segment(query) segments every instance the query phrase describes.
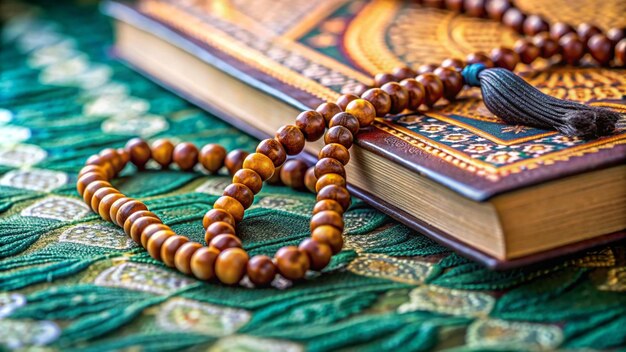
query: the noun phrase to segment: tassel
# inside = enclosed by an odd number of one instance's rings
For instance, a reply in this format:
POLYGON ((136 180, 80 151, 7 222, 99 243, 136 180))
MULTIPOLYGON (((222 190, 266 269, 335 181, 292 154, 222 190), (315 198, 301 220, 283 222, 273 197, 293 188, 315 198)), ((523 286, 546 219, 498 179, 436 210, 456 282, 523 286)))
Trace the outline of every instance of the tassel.
POLYGON ((560 99, 544 94, 507 69, 499 68, 493 68, 487 69, 484 64, 470 64, 463 69, 462 75, 467 85, 481 87, 483 100, 487 108, 494 114, 509 124, 525 125, 545 129, 554 129, 569 137, 579 137, 585 139, 593 139, 613 133, 620 114, 608 109, 590 106, 560 99))

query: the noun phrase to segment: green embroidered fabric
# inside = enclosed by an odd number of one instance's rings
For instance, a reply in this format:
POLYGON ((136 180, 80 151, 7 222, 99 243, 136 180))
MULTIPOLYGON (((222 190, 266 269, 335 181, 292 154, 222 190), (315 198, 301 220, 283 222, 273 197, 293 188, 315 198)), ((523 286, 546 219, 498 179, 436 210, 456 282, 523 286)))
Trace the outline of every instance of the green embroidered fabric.
MULTIPOLYGON (((130 137, 165 138, 202 144, 211 142, 252 151, 257 141, 159 87, 108 56, 112 39, 109 21, 99 14, 94 4, 44 6, 3 1, 0 12, 6 21, 2 31, 0 95, 0 350, 98 351, 139 349, 148 351, 193 350, 283 351, 355 349, 367 351, 392 350, 414 351, 433 350, 464 351, 507 350, 626 350, 626 256, 623 244, 607 247, 544 266, 503 272, 491 272, 397 223, 358 200, 346 214, 345 249, 322 274, 296 284, 278 278, 269 289, 251 289, 245 281, 238 288, 203 282, 181 275, 150 258, 118 229, 89 211, 75 192, 76 174, 88 156, 106 147, 121 147, 130 137)), ((114 182, 126 193, 141 199, 178 232, 202 241, 201 219, 229 181, 229 177, 170 171, 136 173, 130 169, 114 182)), ((295 244, 308 235, 308 221, 315 196, 275 186, 265 186, 240 228, 245 248, 252 254, 272 254, 282 245, 295 244)))

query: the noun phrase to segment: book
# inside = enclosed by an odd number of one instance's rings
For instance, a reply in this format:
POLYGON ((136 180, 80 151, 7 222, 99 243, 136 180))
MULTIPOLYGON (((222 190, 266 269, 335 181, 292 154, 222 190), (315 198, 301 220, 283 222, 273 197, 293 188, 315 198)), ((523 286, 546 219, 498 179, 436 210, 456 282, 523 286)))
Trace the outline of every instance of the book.
MULTIPOLYGON (((624 118, 618 122, 618 130, 611 136, 589 141, 566 137, 553 131, 505 124, 483 107, 478 89, 465 89, 456 102, 442 102, 433 109, 376 119, 372 126, 359 132, 346 169, 350 191, 402 222, 465 255, 498 270, 539 262, 626 237, 626 131, 624 118)), ((268 1, 201 1, 145 0, 134 3, 111 1, 103 3, 104 12, 115 18, 115 54, 134 68, 201 107, 259 138, 268 138, 281 125, 292 123, 298 113, 350 92, 360 84, 370 85, 372 75, 379 72, 389 72, 393 67, 438 62, 445 58, 514 43, 517 35, 497 23, 398 1, 297 1, 287 4, 268 1)), ((540 62, 532 67, 522 67, 521 76, 550 95, 626 112, 626 70, 591 67, 563 67, 540 62)), ((322 144, 312 142, 305 150, 314 157, 322 144)), ((551 6, 544 4, 541 9, 548 11, 551 6)))

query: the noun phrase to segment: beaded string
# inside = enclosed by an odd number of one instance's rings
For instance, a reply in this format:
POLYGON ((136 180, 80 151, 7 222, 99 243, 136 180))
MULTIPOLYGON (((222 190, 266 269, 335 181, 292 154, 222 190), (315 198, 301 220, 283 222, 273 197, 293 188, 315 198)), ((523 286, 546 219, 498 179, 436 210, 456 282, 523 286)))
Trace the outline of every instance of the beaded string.
POLYGON ((501 67, 513 70, 519 62, 530 64, 538 57, 550 58, 560 53, 564 61, 571 64, 577 63, 587 51, 601 65, 626 63, 626 41, 623 29, 612 29, 604 34, 596 27, 581 23, 576 34, 570 25, 556 23, 551 27, 540 16, 524 14, 508 0, 480 1, 464 0, 423 0, 426 5, 463 11, 472 16, 493 18, 533 38, 521 38, 513 48, 495 48, 489 56, 483 53, 469 54, 465 61, 452 58, 444 60, 440 65, 423 65, 416 71, 407 67, 395 68, 392 73, 381 73, 374 76, 374 88, 359 86, 355 94, 344 94, 334 103, 328 102, 298 115, 294 124, 281 126, 273 138, 263 140, 252 155, 238 149, 229 153, 220 145, 208 144, 199 149, 191 143, 174 144, 166 139, 157 140, 150 145, 142 139, 131 139, 123 149, 106 149, 88 159, 78 176, 77 190, 87 204, 104 219, 121 227, 137 243, 144 247, 152 257, 185 274, 204 280, 216 279, 225 284, 237 284, 245 275, 257 286, 268 286, 278 273, 291 280, 303 279, 308 270, 320 271, 330 263, 331 256, 341 251, 343 244, 342 234, 344 227, 343 214, 351 204, 350 194, 346 188, 346 175, 344 167, 350 160, 349 150, 359 129, 369 126, 377 117, 418 109, 422 104, 431 107, 441 99, 454 100, 466 83, 459 72, 468 64, 481 63, 488 67, 501 67), (175 233, 140 201, 125 196, 112 186, 110 182, 130 161, 141 171, 151 158, 164 169, 174 164, 183 171, 190 171, 199 163, 211 174, 225 166, 234 180, 203 218, 206 246, 175 233), (297 246, 284 246, 272 258, 260 254, 249 258, 236 234, 237 224, 243 220, 245 211, 253 202, 263 183, 278 175, 283 183, 294 188, 306 188, 318 194, 310 223, 311 235, 297 246), (287 160, 287 156, 301 154, 306 141, 315 141, 323 136, 325 144, 314 167, 308 168, 301 160, 287 160))

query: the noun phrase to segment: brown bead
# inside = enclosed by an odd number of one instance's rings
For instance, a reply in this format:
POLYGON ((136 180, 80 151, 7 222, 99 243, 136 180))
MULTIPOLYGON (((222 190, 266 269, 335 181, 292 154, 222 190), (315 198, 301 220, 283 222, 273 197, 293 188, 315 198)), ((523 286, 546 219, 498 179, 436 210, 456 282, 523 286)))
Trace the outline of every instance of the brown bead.
POLYGON ((215 266, 216 260, 221 252, 214 248, 208 247, 203 247, 196 250, 191 257, 190 265, 190 269, 192 273, 197 279, 204 280, 208 280, 212 279, 215 275, 215 266))
POLYGON ((438 76, 442 82, 444 87, 443 93, 443 97, 449 101, 455 100, 457 95, 460 93, 464 85, 463 78, 459 72, 452 68, 448 68, 438 67, 433 73, 438 76))
POLYGON ((570 25, 566 23, 562 22, 557 22, 553 24, 552 24, 550 28, 550 37, 554 40, 558 41, 561 37, 569 33, 574 33, 575 29, 570 25))
POLYGON ((123 224, 123 228, 125 233, 130 236, 131 234, 131 228, 134 223, 135 222, 140 218, 145 216, 146 217, 152 217, 156 219, 159 219, 157 215, 150 211, 146 210, 140 210, 133 213, 129 216, 126 219, 123 224))
POLYGON ((502 17, 501 22, 506 26, 518 32, 518 33, 522 33, 523 29, 523 25, 525 21, 526 17, 520 10, 514 7, 511 7, 505 11, 502 17))
MULTIPOLYGON (((107 179, 111 179, 115 176, 116 172, 111 163, 98 155, 93 155, 87 159, 86 164, 88 166, 97 166, 101 168, 101 170, 96 171, 105 175, 107 179)), ((88 172, 81 172, 81 176, 88 172)))
POLYGON ((177 270, 183 273, 188 275, 192 273, 191 268, 191 259, 194 253, 198 250, 203 247, 200 243, 194 242, 186 242, 181 245, 176 252, 174 258, 174 263, 177 270))
POLYGON ((102 188, 99 188, 93 195, 90 202, 91 208, 95 213, 99 213, 99 206, 101 202, 104 197, 110 194, 120 194, 118 190, 112 187, 106 187, 102 188))
POLYGON ((350 159, 350 154, 347 148, 340 144, 336 143, 331 143, 326 145, 322 148, 318 154, 318 159, 328 158, 332 158, 338 160, 344 165, 348 163, 350 159))
POLYGON ((585 46, 579 37, 575 33, 571 33, 562 37, 559 41, 559 45, 561 50, 563 61, 570 65, 575 65, 581 59, 585 52, 585 46))
POLYGON ((308 168, 305 162, 301 160, 295 159, 291 159, 286 162, 282 168, 280 172, 280 179, 285 185, 294 189, 304 189, 305 187, 304 180, 306 172, 308 168))
POLYGON ((234 228, 236 225, 234 218, 227 211, 220 209, 211 209, 204 214, 203 221, 203 226, 206 230, 211 224, 218 222, 224 222, 230 225, 234 228))
POLYGON ((87 204, 91 204, 91 201, 96 191, 100 189, 100 188, 111 187, 110 183, 106 181, 94 181, 90 183, 89 184, 85 189, 82 196, 85 203, 87 204))
POLYGON ((326 144, 337 143, 342 145, 348 149, 352 146, 353 142, 353 136, 351 132, 346 128, 342 126, 335 126, 328 129, 324 137, 324 141, 326 144))
POLYGON ((157 260, 161 260, 161 251, 162 247, 166 240, 176 235, 173 231, 169 230, 161 230, 156 232, 148 238, 146 249, 152 258, 157 260))
POLYGON ((462 0, 444 0, 444 2, 445 8, 451 11, 458 12, 463 12, 464 8, 464 1, 462 0))
POLYGON ((191 143, 184 142, 179 144, 174 148, 173 155, 173 161, 181 170, 186 171, 192 170, 198 161, 199 152, 196 146, 191 143))
POLYGON ((304 180, 305 186, 309 191, 315 193, 315 185, 317 181, 317 177, 315 175, 315 166, 311 167, 306 171, 304 180))
POLYGON ((323 211, 334 211, 340 214, 344 214, 344 210, 338 202, 334 200, 329 199, 325 199, 317 202, 316 203, 313 210, 313 215, 323 211))
POLYGON ((233 179, 233 183, 239 183, 243 184, 251 190, 255 194, 259 193, 262 188, 263 181, 259 175, 255 171, 248 169, 241 169, 234 174, 233 179))
POLYGON ((246 186, 240 183, 233 183, 226 187, 223 193, 224 196, 229 196, 239 201, 245 209, 249 208, 252 204, 254 200, 254 193, 246 186))
POLYGON ((619 41, 615 47, 615 55, 617 65, 626 66, 626 39, 623 39, 619 41))
POLYGON ((170 227, 164 224, 160 223, 154 223, 145 227, 144 229, 141 233, 140 240, 141 244, 144 248, 148 249, 148 243, 151 237, 157 233, 159 232, 166 231, 170 232, 173 234, 170 227))
POLYGON ((304 278, 305 275, 310 266, 308 255, 304 252, 299 250, 297 246, 286 246, 279 249, 275 255, 276 263, 279 273, 286 278, 292 280, 298 280, 304 278))
POLYGON ((530 64, 539 57, 540 51, 538 47, 531 41, 525 38, 522 38, 517 41, 514 46, 513 50, 517 53, 519 57, 521 62, 525 64, 530 64))
POLYGON ((97 165, 92 165, 94 164, 90 165, 87 165, 82 168, 79 172, 77 176, 79 178, 85 174, 92 172, 98 173, 106 177, 108 177, 108 172, 103 166, 97 165))
POLYGON ((549 30, 549 26, 547 22, 540 16, 536 15, 530 15, 524 20, 523 27, 523 31, 525 35, 532 36, 542 32, 546 32, 549 30))
POLYGON ((336 103, 340 108, 344 112, 346 108, 349 103, 360 98, 356 95, 352 94, 343 94, 338 98, 336 103))
POLYGON ((265 181, 266 182, 271 185, 282 185, 282 183, 280 177, 280 173, 282 169, 282 166, 278 167, 277 167, 272 177, 265 181))
POLYGON ((147 142, 139 138, 133 138, 126 143, 125 150, 130 156, 130 161, 140 169, 143 169, 151 157, 151 151, 150 147, 147 142))
MULTIPOLYGON (((387 83, 396 81, 396 77, 393 75, 389 73, 379 73, 374 76, 374 86, 376 87, 380 87, 385 84, 387 83)), ((346 108, 342 109, 345 110, 345 109, 346 108)))
POLYGON ((408 96, 408 101, 407 108, 410 110, 417 111, 419 107, 423 102, 425 97, 426 92, 424 86, 414 78, 410 78, 408 79, 402 80, 399 84, 407 90, 408 96))
POLYGON ((168 168, 171 163, 172 163, 173 153, 175 146, 170 140, 166 139, 158 139, 152 143, 151 148, 151 154, 153 159, 163 168, 168 168))
POLYGON ((112 223, 116 224, 117 225, 122 227, 123 223, 121 224, 117 222, 117 216, 122 206, 129 202, 133 200, 133 199, 127 197, 123 197, 118 199, 114 202, 112 204, 109 211, 109 215, 112 223))
POLYGON ((220 145, 216 144, 205 144, 200 151, 198 159, 199 163, 210 173, 217 173, 220 168, 224 165, 224 161, 226 157, 227 152, 225 148, 220 145))
POLYGON ((342 231, 341 231, 335 227, 328 225, 324 225, 317 227, 312 231, 311 238, 315 241, 319 243, 323 243, 328 245, 331 249, 333 254, 337 254, 341 251, 343 246, 343 242, 342 231))
POLYGON ((311 218, 310 225, 310 230, 312 231, 319 226, 323 226, 327 225, 332 226, 342 231, 344 227, 344 222, 341 214, 333 211, 327 210, 329 211, 323 211, 316 214, 311 218))
POLYGON ((403 111, 407 108, 409 100, 409 95, 407 89, 398 83, 394 82, 390 82, 382 86, 381 89, 389 95, 391 99, 391 107, 389 113, 393 114, 397 114, 403 111))
POLYGON ((436 8, 440 9, 444 8, 444 0, 421 0, 422 4, 426 7, 431 8, 436 8))
POLYGON ((476 17, 484 17, 486 14, 485 4, 485 0, 465 0, 465 11, 469 16, 476 17))
POLYGON ((227 196, 222 196, 218 198, 214 204, 214 209, 222 209, 226 211, 232 215, 236 222, 240 222, 243 218, 244 214, 244 209, 241 203, 235 199, 231 197, 227 196))
POLYGON ((148 226, 155 224, 159 224, 163 225, 161 220, 155 217, 148 215, 137 218, 130 227, 130 237, 137 243, 145 246, 142 240, 142 235, 148 226))
POLYGON ((111 164, 116 172, 117 173, 118 172, 125 166, 121 158, 115 149, 110 148, 106 148, 99 153, 100 156, 108 160, 111 164))
POLYGON ((609 29, 606 33, 607 38, 611 41, 613 45, 615 45, 620 41, 625 38, 626 38, 626 28, 621 28, 616 27, 609 29))
POLYGON ((215 262, 215 273, 218 279, 223 283, 229 285, 237 284, 243 277, 245 275, 247 263, 249 258, 247 253, 242 248, 228 248, 219 254, 215 262))
POLYGON ((435 64, 423 64, 418 67, 416 76, 421 74, 428 73, 432 73, 438 66, 435 64))
POLYGON ((332 128, 336 126, 342 126, 348 129, 353 136, 357 134, 359 129, 359 121, 355 116, 347 112, 343 112, 336 115, 330 120, 329 124, 329 128, 332 128))
POLYGON ((490 57, 486 54, 482 52, 475 52, 477 53, 472 53, 467 56, 466 58, 467 64, 473 64, 480 63, 484 64, 487 68, 491 68, 494 67, 494 64, 490 57))
POLYGON ((220 234, 215 237, 210 241, 209 245, 221 251, 222 251, 228 248, 242 248, 242 244, 241 240, 234 235, 230 234, 220 234))
POLYGON ((307 254, 310 263, 310 267, 312 270, 319 271, 326 267, 330 261, 332 256, 332 252, 331 248, 327 244, 315 241, 311 238, 306 239, 298 246, 299 250, 307 254))
POLYGON ((362 128, 369 126, 374 120, 376 116, 376 111, 374 107, 370 102, 363 99, 356 99, 348 104, 344 111, 353 115, 357 118, 359 122, 359 126, 362 128))
POLYGON ((494 48, 491 53, 491 58, 495 66, 507 69, 513 71, 519 62, 519 57, 517 53, 513 50, 509 48, 499 47, 501 48, 494 48))
POLYGON ((256 255, 248 261, 246 270, 248 277, 252 283, 256 286, 261 287, 269 285, 273 280, 276 274, 277 269, 271 258, 267 256, 263 255, 256 255))
POLYGON ((333 184, 343 187, 347 186, 346 185, 345 177, 344 179, 341 175, 330 173, 331 174, 326 174, 317 179, 316 186, 316 191, 318 192, 324 187, 333 184))
POLYGON ((488 18, 498 21, 501 21, 504 14, 510 7, 511 9, 511 4, 510 0, 491 0, 486 2, 485 9, 488 18))
POLYGON ((588 41, 593 35, 598 34, 602 34, 602 30, 598 27, 592 24, 583 22, 578 25, 576 29, 578 36, 584 45, 586 45, 588 41))
POLYGON ((390 111, 391 107, 391 97, 386 92, 379 88, 373 88, 366 91, 361 98, 371 103, 374 107, 376 112, 376 116, 381 117, 385 116, 390 111))
POLYGON ((594 59, 601 65, 607 65, 613 57, 613 44, 609 38, 602 34, 597 34, 588 39, 587 45, 589 52, 594 59))
POLYGON ((287 154, 281 143, 275 139, 266 139, 261 141, 257 147, 256 152, 264 155, 268 157, 273 163, 274 167, 280 167, 286 160, 287 154))
POLYGON ((212 239, 219 235, 224 234, 230 234, 235 235, 236 233, 234 226, 226 222, 222 221, 218 221, 211 224, 207 227, 205 234, 204 240, 207 245, 211 243, 212 239))
POLYGON ((104 175, 100 173, 92 172, 90 172, 85 174, 78 178, 77 183, 77 190, 80 196, 82 197, 85 190, 88 185, 93 182, 98 181, 108 181, 104 175))
POLYGON ((119 226, 123 226, 128 218, 133 214, 140 211, 146 211, 148 210, 145 204, 138 200, 132 200, 125 203, 121 206, 117 212, 116 219, 115 223, 119 226))
MULTIPOLYGON (((129 153, 124 150, 124 148, 117 148, 116 151, 124 166, 130 161, 130 157, 129 153)), ((120 168, 123 169, 123 168, 124 167, 120 168)))
POLYGON ((410 78, 414 78, 417 74, 418 73, 414 70, 408 67, 397 67, 392 70, 392 74, 398 82, 404 79, 410 78))
POLYGON ((175 258, 176 252, 180 249, 182 245, 189 242, 189 238, 179 235, 175 235, 170 237, 162 244, 161 249, 160 256, 165 265, 169 267, 175 267, 175 258))
POLYGON ((109 212, 113 203, 119 199, 126 198, 123 194, 119 193, 112 193, 103 197, 100 202, 98 208, 98 212, 101 217, 106 221, 111 221, 110 213, 109 212))
POLYGON ((453 68, 457 70, 458 71, 462 71, 466 65, 466 64, 463 60, 455 58, 450 58, 443 60, 440 66, 440 67, 449 68, 453 68))
POLYGON ((351 202, 350 195, 346 188, 334 185, 330 185, 321 189, 318 193, 316 199, 317 202, 327 199, 329 199, 337 201, 345 211, 349 208, 351 202))
MULTIPOLYGON (((316 110, 318 112, 323 116, 326 123, 327 124, 333 116, 343 111, 343 110, 340 106, 336 104, 331 102, 320 104, 316 110)), ((346 105, 347 107, 347 102, 346 105)))
POLYGON ((303 149, 305 145, 305 139, 304 135, 298 127, 294 125, 285 125, 280 127, 276 133, 275 138, 281 143, 288 155, 295 155, 300 153, 303 149))
POLYGON ((346 93, 350 93, 355 95, 360 96, 367 90, 371 87, 364 84, 360 83, 357 84, 348 86, 351 88, 344 91, 342 90, 341 94, 346 93))
MULTIPOLYGON (((532 38, 533 43, 539 48, 541 58, 549 58, 559 53, 559 46, 558 42, 550 38, 549 34, 544 32, 538 34, 532 38)), ((573 32, 571 35, 575 35, 573 32)))
POLYGON ((443 83, 439 77, 433 73, 427 73, 417 76, 416 80, 424 86, 426 94, 425 93, 424 102, 427 106, 432 107, 443 95, 444 86, 443 83))
POLYGON ((274 173, 275 167, 271 159, 265 155, 260 153, 253 153, 244 159, 243 168, 250 169, 254 171, 264 180, 269 179, 274 173))
POLYGON ((242 168, 243 162, 245 158, 250 154, 240 149, 236 149, 228 153, 225 158, 224 164, 229 172, 230 175, 233 175, 242 168))
POLYGON ((322 176, 326 174, 333 173, 338 174, 345 178, 346 174, 342 163, 336 159, 330 158, 324 158, 317 161, 315 168, 315 175, 318 179, 322 176))
POLYGON ((324 133, 325 129, 325 121, 322 115, 316 111, 311 110, 301 112, 297 117, 295 124, 302 132, 304 136, 307 141, 315 141, 319 139, 324 133))

